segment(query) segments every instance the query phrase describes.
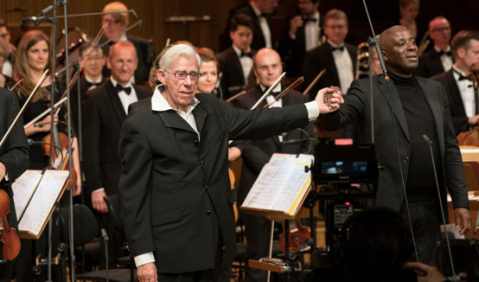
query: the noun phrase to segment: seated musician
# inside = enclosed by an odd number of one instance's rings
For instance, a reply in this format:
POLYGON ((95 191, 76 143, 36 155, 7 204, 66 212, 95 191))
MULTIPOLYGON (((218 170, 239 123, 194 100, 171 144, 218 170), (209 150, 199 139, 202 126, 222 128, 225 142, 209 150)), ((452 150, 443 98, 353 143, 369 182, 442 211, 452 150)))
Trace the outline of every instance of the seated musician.
POLYGON ((2 74, 11 78, 13 77, 13 69, 15 61, 15 46, 13 46, 10 42, 11 37, 10 32, 7 28, 7 24, 5 20, 0 18, 0 45, 5 49, 6 55, 5 53, 6 59, 3 65, 0 69, 2 74))
POLYGON ((479 67, 479 33, 471 31, 460 31, 454 37, 452 41, 452 48, 455 58, 455 62, 451 70, 439 75, 430 78, 444 84, 449 101, 449 106, 452 118, 452 122, 456 135, 468 130, 472 127, 478 124, 479 116, 479 102, 477 96, 477 92, 474 88, 470 76, 472 63, 479 67))
MULTIPOLYGON (((297 142, 285 143, 283 142, 313 137, 313 123, 311 122, 302 127, 302 131, 298 130, 289 131, 282 134, 261 140, 241 141, 234 141, 228 158, 234 161, 240 154, 243 159, 243 164, 238 195, 239 206, 243 202, 263 167, 268 162, 274 153, 287 153, 292 154, 307 153, 309 142, 297 142)), ((233 105, 238 108, 247 110, 251 109, 269 87, 279 78, 283 71, 280 57, 278 53, 271 49, 264 48, 258 51, 254 58, 253 71, 259 81, 259 85, 232 101, 233 105)), ((247 243, 247 258, 257 260, 268 256, 268 252, 271 224, 268 218, 244 214, 247 243)), ((299 92, 292 90, 273 104, 272 108, 280 108, 305 103, 307 98, 299 92)), ((246 271, 246 281, 266 281, 267 271, 249 268, 246 271)), ((258 108, 262 107, 275 101, 275 97, 284 89, 280 83, 258 108)))

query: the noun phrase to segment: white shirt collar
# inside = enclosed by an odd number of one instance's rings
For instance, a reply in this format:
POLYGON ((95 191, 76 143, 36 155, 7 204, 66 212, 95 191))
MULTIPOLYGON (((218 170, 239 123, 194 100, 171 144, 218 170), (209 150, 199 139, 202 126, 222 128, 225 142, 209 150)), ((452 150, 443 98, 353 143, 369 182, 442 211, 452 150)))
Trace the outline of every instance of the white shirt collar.
POLYGON ((467 75, 463 72, 457 68, 453 65, 453 69, 455 70, 455 72, 453 71, 453 74, 458 77, 456 79, 460 78, 459 77, 459 73, 460 74, 465 77, 467 77, 467 75))
MULTIPOLYGON (((110 80, 113 85, 113 87, 117 87, 115 86, 119 83, 111 76, 110 75, 110 80)), ((132 87, 133 88, 131 81, 131 79, 127 84, 123 86, 124 88, 128 87, 132 87)))
MULTIPOLYGON (((283 89, 281 87, 281 83, 280 83, 271 91, 274 92, 279 92, 283 89)), ((266 87, 261 84, 259 84, 260 87, 263 92, 264 92, 268 89, 270 88, 268 86, 268 88, 266 87)))
MULTIPOLYGON (((439 46, 434 45, 434 49, 439 53, 441 51, 443 50, 438 47, 439 46)), ((451 46, 449 44, 446 49, 446 50, 443 51, 448 52, 451 50, 451 46)))
MULTIPOLYGON (((232 48, 233 48, 235 52, 238 56, 239 57, 241 56, 242 50, 241 50, 233 44, 232 43, 232 48)), ((248 46, 248 51, 245 53, 249 53, 251 50, 250 46, 249 48, 248 46)))
MULTIPOLYGON (((151 100, 152 106, 152 110, 155 111, 161 112, 170 110, 179 111, 179 110, 173 108, 163 96, 162 93, 164 90, 164 85, 161 84, 156 87, 151 100)), ((189 112, 192 110, 200 103, 198 99, 195 96, 191 102, 188 108, 187 112, 189 112)))
MULTIPOLYGON (((95 81, 92 80, 92 79, 85 75, 85 78, 87 82, 94 83, 101 83, 102 81, 102 75, 100 75, 98 79, 95 81)), ((113 85, 116 86, 116 85, 117 84, 113 85)))
POLYGON ((261 10, 255 6, 253 2, 251 0, 250 4, 255 13, 259 18, 262 14, 261 10))
POLYGON ((337 45, 333 43, 331 43, 333 42, 328 39, 327 41, 332 47, 339 48, 345 46, 344 41, 341 45, 337 45))

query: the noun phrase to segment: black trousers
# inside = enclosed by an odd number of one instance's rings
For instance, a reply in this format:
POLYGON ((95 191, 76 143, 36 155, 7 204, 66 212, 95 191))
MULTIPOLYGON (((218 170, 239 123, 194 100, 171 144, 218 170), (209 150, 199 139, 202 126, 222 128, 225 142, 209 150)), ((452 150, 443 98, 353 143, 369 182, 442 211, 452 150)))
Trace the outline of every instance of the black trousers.
MULTIPOLYGON (((436 257, 437 245, 440 235, 440 226, 442 223, 440 206, 438 198, 433 198, 429 200, 420 202, 409 202, 409 206, 411 218, 412 228, 417 248, 419 258, 419 262, 434 266, 436 257)), ((407 226, 410 227, 408 219, 408 216, 405 202, 404 201, 400 211, 400 214, 405 220, 407 226)), ((415 254, 411 259, 411 261, 416 261, 415 254)))

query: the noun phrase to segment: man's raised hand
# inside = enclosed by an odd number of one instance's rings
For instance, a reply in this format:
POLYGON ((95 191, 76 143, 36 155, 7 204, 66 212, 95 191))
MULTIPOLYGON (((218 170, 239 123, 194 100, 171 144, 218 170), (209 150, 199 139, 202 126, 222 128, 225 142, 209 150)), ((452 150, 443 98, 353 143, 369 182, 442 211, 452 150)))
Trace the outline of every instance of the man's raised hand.
POLYGON ((333 112, 339 109, 340 105, 340 104, 344 103, 344 100, 342 95, 339 91, 335 92, 332 88, 324 88, 320 90, 319 90, 315 100, 318 104, 320 114, 324 114, 333 112))

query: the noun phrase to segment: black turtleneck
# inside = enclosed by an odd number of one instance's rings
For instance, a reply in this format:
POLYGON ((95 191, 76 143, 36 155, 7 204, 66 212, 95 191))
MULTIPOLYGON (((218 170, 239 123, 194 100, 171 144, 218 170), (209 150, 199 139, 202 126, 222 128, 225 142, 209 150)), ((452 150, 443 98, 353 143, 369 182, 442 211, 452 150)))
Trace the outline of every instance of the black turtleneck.
POLYGON ((441 179, 441 170, 440 159, 436 126, 432 112, 424 94, 421 89, 414 74, 407 78, 399 76, 391 72, 388 72, 397 90, 402 106, 409 131, 411 150, 409 158, 409 168, 406 187, 408 198, 411 202, 425 201, 433 197, 437 197, 437 193, 435 180, 429 146, 423 139, 423 135, 427 135, 433 143, 433 152, 436 169, 438 173, 438 179, 441 179))

